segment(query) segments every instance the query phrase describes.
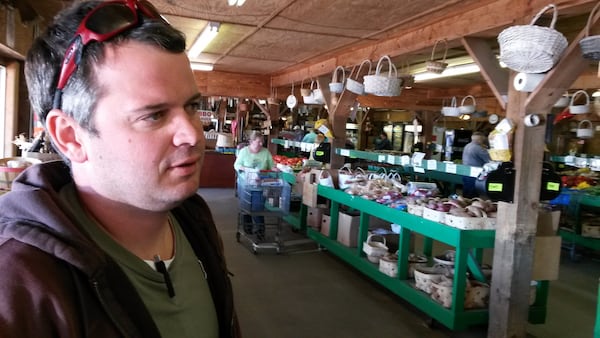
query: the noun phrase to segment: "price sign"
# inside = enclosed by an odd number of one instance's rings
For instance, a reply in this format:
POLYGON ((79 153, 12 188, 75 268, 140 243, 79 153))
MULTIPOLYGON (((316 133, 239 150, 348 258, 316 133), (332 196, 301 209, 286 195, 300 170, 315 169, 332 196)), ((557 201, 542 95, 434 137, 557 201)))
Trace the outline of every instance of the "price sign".
POLYGON ((449 173, 456 174, 457 170, 457 168, 456 164, 451 164, 447 163, 446 166, 446 172, 449 173))
POLYGON ((436 170, 437 168, 437 161, 433 160, 428 160, 427 163, 427 169, 430 170, 436 170))
POLYGON ((341 149, 340 151, 340 155, 343 156, 348 156, 350 155, 350 151, 347 149, 341 149))
POLYGON ((473 177, 478 177, 479 175, 483 170, 483 168, 477 167, 471 167, 470 170, 470 176, 473 177))
POLYGON ((413 167, 413 171, 417 173, 425 173, 425 169, 421 167, 413 167))
POLYGON ((386 160, 386 155, 378 155, 378 162, 385 162, 386 160))
POLYGON ((549 191, 559 191, 560 189, 560 183, 556 182, 548 182, 546 188, 549 191))
POLYGON ((502 192, 503 190, 503 184, 501 183, 489 183, 488 186, 488 191, 493 192, 502 192))
POLYGON ((387 158, 387 162, 390 164, 395 164, 395 156, 391 155, 388 155, 387 158))

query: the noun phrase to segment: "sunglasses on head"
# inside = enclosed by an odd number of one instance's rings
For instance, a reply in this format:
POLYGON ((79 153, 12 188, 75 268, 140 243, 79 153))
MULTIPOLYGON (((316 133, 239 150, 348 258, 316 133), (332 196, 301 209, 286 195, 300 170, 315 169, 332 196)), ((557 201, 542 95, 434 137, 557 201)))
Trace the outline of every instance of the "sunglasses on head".
POLYGON ((62 92, 68 81, 79 65, 81 61, 82 54, 85 47, 92 41, 103 42, 119 34, 140 24, 140 13, 149 18, 154 19, 163 20, 158 11, 151 3, 145 0, 115 0, 102 3, 90 11, 83 19, 79 25, 70 44, 66 50, 54 96, 53 105, 53 109, 61 108, 62 104, 62 92))

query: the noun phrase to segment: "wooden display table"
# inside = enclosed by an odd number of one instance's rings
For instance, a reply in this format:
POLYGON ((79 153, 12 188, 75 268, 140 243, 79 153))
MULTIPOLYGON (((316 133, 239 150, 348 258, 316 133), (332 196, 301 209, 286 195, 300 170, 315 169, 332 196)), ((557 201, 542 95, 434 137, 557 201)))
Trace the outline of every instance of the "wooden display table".
POLYGON ((235 188, 235 171, 233 167, 236 157, 232 154, 224 154, 219 152, 207 150, 205 154, 204 162, 200 177, 200 187, 221 188, 235 188))

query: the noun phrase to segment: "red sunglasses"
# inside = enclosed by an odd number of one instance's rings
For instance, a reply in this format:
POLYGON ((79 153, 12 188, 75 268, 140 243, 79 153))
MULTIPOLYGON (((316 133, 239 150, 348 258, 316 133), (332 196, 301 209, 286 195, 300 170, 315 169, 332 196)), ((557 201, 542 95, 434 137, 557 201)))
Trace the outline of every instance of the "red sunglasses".
POLYGON ((103 42, 127 30, 137 26, 140 22, 140 17, 138 11, 145 16, 150 18, 163 20, 158 11, 151 3, 145 0, 116 0, 105 2, 92 9, 83 19, 76 30, 75 35, 65 53, 54 97, 53 106, 56 109, 62 107, 62 92, 68 81, 79 65, 81 61, 82 54, 85 47, 92 41, 103 42))

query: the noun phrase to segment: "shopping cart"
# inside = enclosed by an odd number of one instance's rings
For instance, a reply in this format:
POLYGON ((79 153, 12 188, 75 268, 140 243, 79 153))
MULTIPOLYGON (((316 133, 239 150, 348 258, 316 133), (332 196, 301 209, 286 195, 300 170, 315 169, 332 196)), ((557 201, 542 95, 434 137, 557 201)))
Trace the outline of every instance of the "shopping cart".
POLYGON ((288 214, 290 209, 291 187, 282 177, 281 172, 265 171, 246 171, 238 173, 237 184, 237 195, 239 203, 238 224, 236 238, 239 243, 243 237, 249 243, 252 250, 256 255, 258 249, 274 249, 280 254, 284 243, 281 238, 282 224, 282 217, 288 214))

